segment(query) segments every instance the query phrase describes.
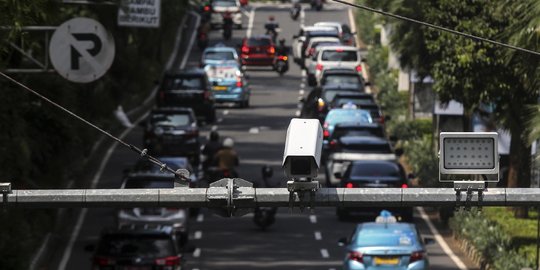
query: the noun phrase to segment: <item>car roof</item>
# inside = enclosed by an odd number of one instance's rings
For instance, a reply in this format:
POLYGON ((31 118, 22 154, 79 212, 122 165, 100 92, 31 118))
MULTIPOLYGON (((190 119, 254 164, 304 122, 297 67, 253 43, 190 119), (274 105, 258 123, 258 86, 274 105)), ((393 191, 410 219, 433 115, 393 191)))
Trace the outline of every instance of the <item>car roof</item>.
POLYGON ((318 26, 313 25, 309 26, 304 26, 302 29, 302 30, 307 31, 318 31, 316 30, 325 31, 335 31, 335 28, 327 26, 318 26))
POLYGON ((173 231, 171 226, 156 225, 148 224, 129 224, 119 227, 121 228, 107 228, 102 231, 101 235, 129 235, 133 234, 142 235, 171 235, 173 231))
POLYGON ((246 37, 245 40, 262 39, 270 39, 271 41, 271 37, 268 35, 254 35, 256 36, 246 37))
POLYGON ((340 28, 342 27, 342 23, 335 21, 321 21, 323 22, 318 22, 313 25, 316 26, 327 26, 325 25, 338 26, 340 28))
POLYGON ((229 52, 233 52, 236 53, 236 49, 231 47, 221 46, 215 46, 213 47, 207 47, 204 51, 204 53, 211 51, 229 52))
POLYGON ((310 44, 311 44, 315 42, 324 42, 333 41, 340 42, 338 37, 330 36, 317 36, 310 39, 310 44))
POLYGON ((329 75, 340 74, 345 74, 350 75, 348 74, 354 75, 352 74, 356 75, 361 76, 355 69, 351 68, 345 68, 339 67, 341 68, 330 68, 323 70, 322 74, 325 75, 331 74, 329 75))
POLYGON ((340 141, 347 144, 355 144, 384 145, 390 145, 390 142, 384 138, 372 136, 344 136, 340 138, 340 141))
POLYGON ((346 91, 347 92, 352 92, 361 94, 365 94, 355 86, 350 84, 327 84, 323 86, 322 85, 321 92, 328 91, 341 91, 345 92, 343 93, 344 95, 346 91))
POLYGON ((327 46, 324 46, 319 49, 322 50, 337 50, 337 49, 349 51, 354 51, 358 52, 358 48, 352 46, 344 45, 331 45, 327 46))
POLYGON ((368 229, 384 231, 404 230, 408 230, 413 231, 416 233, 416 227, 414 224, 410 223, 402 222, 388 223, 366 222, 357 225, 357 232, 363 229, 368 229))
POLYGON ((338 129, 346 129, 365 128, 382 128, 382 125, 381 125, 377 123, 368 123, 363 122, 359 123, 342 123, 336 124, 335 128, 338 129))
MULTIPOLYGON (((374 96, 372 94, 368 93, 356 92, 349 92, 345 93, 337 93, 334 97, 334 99, 341 98, 355 98, 353 97, 362 98, 373 98, 374 100, 374 96)), ((327 90, 334 90, 331 88, 327 90)))

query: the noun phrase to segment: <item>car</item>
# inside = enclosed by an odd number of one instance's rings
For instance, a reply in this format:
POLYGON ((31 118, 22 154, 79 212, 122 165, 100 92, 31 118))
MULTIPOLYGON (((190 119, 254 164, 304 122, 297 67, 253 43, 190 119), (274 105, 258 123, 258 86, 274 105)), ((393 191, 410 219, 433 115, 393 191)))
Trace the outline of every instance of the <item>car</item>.
POLYGON ((154 226, 136 227, 138 226, 126 226, 119 229, 106 229, 102 231, 97 247, 91 245, 86 247, 86 251, 95 250, 92 260, 92 269, 97 270, 120 269, 160 269, 179 270, 183 268, 184 260, 176 239, 170 227, 154 226))
POLYGON ((338 109, 333 109, 329 111, 325 118, 323 126, 323 143, 328 143, 328 139, 332 134, 336 125, 343 123, 373 123, 370 113, 368 111, 359 109, 340 108, 338 109))
POLYGON ((316 114, 315 112, 316 117, 322 121, 326 116, 331 109, 341 108, 344 106, 336 107, 331 107, 331 102, 337 94, 348 95, 363 95, 366 99, 371 98, 374 103, 373 95, 361 92, 362 89, 360 89, 354 86, 340 85, 331 86, 333 85, 328 85, 321 88, 316 89, 321 89, 318 97, 316 101, 316 114))
POLYGON ((333 134, 329 137, 329 141, 338 140, 342 137, 351 136, 366 136, 382 138, 387 138, 386 133, 383 126, 377 123, 342 123, 335 125, 333 134))
POLYGON ((332 27, 320 26, 303 26, 299 31, 299 33, 293 36, 292 48, 294 61, 298 63, 302 66, 304 66, 303 59, 304 61, 303 54, 307 46, 306 42, 309 43, 309 39, 313 37, 339 37, 339 34, 336 29, 332 27))
POLYGON ((324 22, 318 22, 313 25, 316 26, 327 26, 336 28, 338 30, 339 36, 342 42, 346 45, 355 46, 354 34, 356 34, 357 33, 352 33, 350 28, 349 25, 343 23, 326 21, 324 22))
MULTIPOLYGON (((191 188, 199 187, 200 180, 204 177, 200 174, 202 173, 197 167, 193 167, 188 158, 180 156, 156 156, 155 158, 159 160, 175 171, 179 169, 186 169, 190 173, 188 186, 191 188)), ((127 175, 131 173, 143 173, 147 172, 152 173, 160 173, 173 175, 166 171, 162 171, 160 167, 145 158, 140 158, 131 169, 124 170, 124 174, 127 175)))
POLYGON ((320 48, 316 56, 316 60, 315 77, 317 84, 321 83, 322 74, 323 70, 331 68, 344 68, 356 70, 358 72, 362 71, 361 61, 361 57, 359 51, 356 47, 341 45, 343 46, 328 46, 320 48))
POLYGON ((230 102, 238 104, 239 107, 244 108, 249 107, 250 89, 247 80, 240 68, 236 65, 224 64, 212 64, 205 67, 207 74, 212 85, 212 91, 215 102, 220 103, 230 102))
POLYGON ((392 216, 391 212, 385 211, 381 211, 381 215, 376 218, 375 222, 364 222, 356 225, 349 239, 345 238, 341 238, 339 242, 341 246, 346 246, 346 253, 343 264, 343 269, 347 270, 382 269, 396 269, 419 270, 425 270, 429 269, 429 260, 425 245, 434 243, 434 239, 428 238, 422 238, 417 228, 414 223, 397 222, 396 217, 392 216))
POLYGON ((374 98, 371 94, 363 93, 337 93, 333 98, 329 104, 328 109, 336 108, 340 108, 347 104, 354 104, 357 108, 362 109, 369 111, 374 121, 383 125, 389 117, 383 115, 381 110, 379 106, 376 102, 374 98))
POLYGON ((180 70, 170 70, 165 73, 162 81, 156 94, 156 103, 158 107, 188 107, 192 108, 198 120, 208 123, 213 123, 216 119, 216 112, 214 104, 214 99, 211 90, 211 85, 204 69, 182 69, 180 70))
MULTIPOLYGON (((343 188, 408 188, 410 184, 410 177, 407 176, 402 166, 396 159, 384 159, 382 158, 376 159, 372 156, 361 160, 352 160, 349 165, 345 164, 346 170, 341 176, 341 180, 339 186, 343 188)), ((336 209, 338 219, 343 220, 352 215, 369 216, 376 216, 382 209, 378 207, 356 207, 354 208, 341 206, 336 209)), ((412 207, 395 207, 386 209, 398 215, 402 220, 409 221, 413 221, 413 211, 412 207)))
POLYGON ((202 54, 201 61, 201 66, 204 67, 207 65, 218 64, 235 64, 240 67, 240 60, 236 49, 231 47, 227 47, 223 45, 219 44, 219 45, 213 47, 209 47, 204 50, 202 54))
MULTIPOLYGON (((117 222, 119 228, 130 225, 138 225, 142 226, 146 225, 159 226, 170 226, 180 246, 184 246, 188 240, 189 227, 188 220, 188 210, 184 208, 146 207, 148 208, 128 208, 120 210, 117 215, 117 222)), ((125 176, 121 185, 121 189, 163 189, 175 187, 175 180, 173 174, 165 174, 158 172, 134 172, 125 176)))
POLYGON ((317 37, 311 39, 304 53, 304 67, 307 73, 309 79, 313 80, 315 71, 315 65, 316 59, 315 57, 318 51, 317 49, 328 46, 336 46, 341 44, 340 40, 335 37, 317 37))
POLYGON ((145 148, 148 148, 152 154, 163 155, 168 155, 187 156, 194 165, 198 165, 200 158, 200 151, 199 130, 195 116, 191 108, 175 107, 161 107, 152 109, 149 115, 145 121, 140 124, 144 127, 143 143, 145 148))
POLYGON ((213 0, 211 5, 212 5, 211 25, 214 27, 218 25, 222 25, 223 21, 223 13, 227 12, 231 13, 234 25, 239 29, 243 28, 242 27, 242 22, 241 3, 237 0, 213 0))
POLYGON ((357 71, 353 69, 347 68, 330 68, 322 71, 321 76, 320 82, 320 86, 333 85, 345 87, 354 87, 358 88, 361 92, 365 92, 365 87, 366 83, 362 75, 357 71))
POLYGON ((270 36, 266 35, 261 35, 259 36, 255 36, 243 39, 241 47, 241 61, 242 65, 247 66, 269 66, 273 67, 274 63, 275 53, 276 53, 275 46, 270 36))

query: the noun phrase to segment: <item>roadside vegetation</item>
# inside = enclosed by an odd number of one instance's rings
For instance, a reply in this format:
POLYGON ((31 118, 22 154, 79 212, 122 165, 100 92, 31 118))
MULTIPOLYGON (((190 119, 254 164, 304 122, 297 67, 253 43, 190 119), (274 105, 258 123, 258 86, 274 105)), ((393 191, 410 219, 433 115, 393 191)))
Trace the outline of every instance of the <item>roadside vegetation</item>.
MULTIPOLYGON (((436 152, 432 137, 432 125, 430 120, 411 120, 407 115, 408 92, 397 92, 397 72, 387 68, 388 52, 390 48, 399 55, 400 63, 404 69, 415 69, 421 77, 429 75, 435 79, 434 89, 442 102, 456 100, 464 104, 466 120, 470 121, 471 113, 482 104, 491 104, 495 109, 493 118, 496 126, 504 128, 517 135, 512 137, 510 153, 510 172, 508 180, 508 187, 530 187, 530 143, 539 137, 540 115, 537 103, 540 86, 540 57, 534 56, 430 29, 409 23, 358 10, 356 20, 360 37, 368 50, 367 61, 370 70, 371 80, 385 114, 392 117, 387 123, 388 134, 399 139, 397 146, 404 148, 404 160, 417 177, 421 186, 428 187, 442 186, 437 181, 438 168, 436 152), (389 48, 379 43, 380 33, 376 25, 390 25, 392 32, 389 48)), ((432 1, 387 0, 383 1, 360 0, 365 5, 491 39, 523 47, 535 51, 540 51, 540 6, 535 0, 515 2, 503 0, 491 1, 450 1, 446 0, 432 1)), ((536 254, 536 212, 525 208, 512 209, 502 208, 484 208, 483 212, 458 212, 450 222, 451 228, 457 238, 467 241, 482 257, 482 266, 491 269, 518 269, 535 266, 536 254)))
MULTIPOLYGON (((22 26, 56 26, 69 19, 76 17, 88 17, 96 19, 110 31, 115 40, 116 54, 112 67, 105 76, 95 82, 84 84, 71 83, 54 73, 11 74, 14 78, 103 128, 116 133, 120 128, 113 116, 113 111, 121 104, 125 110, 136 107, 150 93, 155 80, 159 79, 174 43, 174 38, 186 6, 185 1, 162 1, 161 28, 156 29, 128 28, 116 26, 117 6, 64 4, 60 1, 46 0, 0 0, 0 8, 3 14, 0 18, 0 26, 11 26, 11 30, 0 30, 0 68, 29 68, 32 64, 9 47, 10 41, 28 51, 43 52, 43 36, 21 31, 22 26)), ((0 100, 4 101, 0 109, 0 141, 4 142, 0 147, 0 182, 11 182, 14 189, 63 188, 68 180, 76 180, 74 187, 84 186, 90 151, 100 135, 78 121, 5 80, 0 78, 0 100)), ((33 253, 37 250, 46 233, 63 224, 55 218, 57 211, 46 209, 8 209, 0 212, 0 231, 9 233, 0 233, 0 269, 26 269, 33 253)))

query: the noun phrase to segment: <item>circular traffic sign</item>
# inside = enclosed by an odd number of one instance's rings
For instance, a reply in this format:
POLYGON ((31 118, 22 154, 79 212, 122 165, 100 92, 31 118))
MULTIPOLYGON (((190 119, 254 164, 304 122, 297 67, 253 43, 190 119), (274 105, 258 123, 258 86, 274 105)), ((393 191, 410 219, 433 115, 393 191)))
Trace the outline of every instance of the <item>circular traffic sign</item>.
POLYGON ((49 53, 52 64, 59 74, 70 81, 81 83, 87 83, 96 80, 105 74, 110 67, 113 61, 115 52, 114 40, 108 31, 98 22, 92 19, 80 17, 68 20, 58 27, 55 31, 51 39, 49 46, 49 53))

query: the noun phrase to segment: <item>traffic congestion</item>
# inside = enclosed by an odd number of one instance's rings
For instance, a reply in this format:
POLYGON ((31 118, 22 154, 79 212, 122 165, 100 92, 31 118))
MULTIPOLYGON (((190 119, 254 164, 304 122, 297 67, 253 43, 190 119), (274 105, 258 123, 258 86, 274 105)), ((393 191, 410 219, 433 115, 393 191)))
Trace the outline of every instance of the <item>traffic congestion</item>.
MULTIPOLYGON (((148 153, 175 169, 186 169, 190 172, 188 187, 206 187, 223 178, 240 178, 253 182, 255 187, 282 187, 284 183, 280 161, 284 141, 283 130, 292 117, 318 119, 323 129, 322 157, 318 180, 322 186, 349 188, 409 188, 414 175, 407 173, 398 160, 402 152, 386 134, 385 121, 391 117, 383 113, 365 75, 365 60, 357 45, 355 28, 348 19, 335 20, 331 12, 347 14, 344 8, 324 1, 292 2, 282 1, 275 7, 236 0, 212 0, 197 6, 198 27, 194 31, 195 45, 187 54, 187 66, 168 70, 158 82, 154 107, 138 125, 142 132, 134 132, 148 153), (268 116, 258 118, 262 109, 268 116)), ((253 269, 262 267, 297 269, 430 269, 430 261, 427 250, 436 241, 422 234, 432 234, 424 225, 419 229, 412 207, 381 208, 371 207, 320 209, 321 218, 331 229, 328 237, 333 247, 320 249, 322 259, 310 260, 311 255, 301 254, 289 249, 282 257, 284 264, 272 264, 266 259, 256 259, 261 253, 252 241, 265 242, 274 237, 305 237, 279 233, 289 224, 296 224, 305 218, 316 224, 316 215, 272 207, 258 207, 234 225, 217 217, 207 208, 148 208, 118 209, 97 229, 82 232, 95 236, 91 239, 80 236, 78 242, 85 246, 83 252, 74 251, 65 267, 72 270, 75 265, 87 268, 84 258, 91 258, 91 269, 253 269), (227 251, 227 244, 237 237, 251 240, 236 247, 239 256, 254 256, 255 263, 236 263, 221 253, 216 257, 203 257, 200 252, 227 251), (208 234, 220 234, 219 224, 236 230, 210 238, 210 242, 201 242, 203 228, 207 227, 208 234), (214 225, 202 225, 207 219, 214 225), (250 255, 249 246, 257 254, 250 255)), ((129 189, 178 187, 173 176, 141 158, 123 169, 119 188, 129 189)), ((269 249, 284 248, 288 245, 282 242, 279 248, 274 242, 269 249)), ((315 231, 315 240, 322 240, 321 231, 315 231)), ((448 259, 436 258, 437 263, 448 263, 448 259)))

